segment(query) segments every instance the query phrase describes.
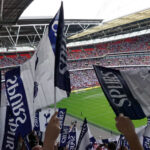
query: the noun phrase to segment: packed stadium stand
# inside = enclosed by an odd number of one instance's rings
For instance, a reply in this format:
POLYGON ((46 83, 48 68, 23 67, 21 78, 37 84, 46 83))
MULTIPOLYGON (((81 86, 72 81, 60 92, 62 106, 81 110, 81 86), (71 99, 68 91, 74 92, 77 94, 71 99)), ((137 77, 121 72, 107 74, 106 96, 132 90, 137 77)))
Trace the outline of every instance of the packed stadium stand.
MULTIPOLYGON (((110 67, 114 67, 131 66, 133 65, 137 67, 138 66, 150 65, 150 34, 146 35, 144 35, 131 38, 124 39, 105 43, 101 43, 93 45, 89 45, 77 47, 68 48, 68 67, 70 71, 71 83, 72 90, 90 87, 99 85, 97 79, 93 70, 93 65, 98 65, 110 67)), ((33 51, 29 51, 31 52, 10 53, 9 52, 0 54, 0 67, 5 67, 7 66, 12 67, 23 63, 29 59, 31 58, 34 53, 33 51)))
POLYGON ((135 67, 139 66, 150 65, 150 59, 149 61, 150 55, 150 34, 139 36, 138 36, 115 41, 113 41, 91 45, 81 46, 68 48, 68 65, 69 69, 71 72, 71 77, 72 89, 84 88, 87 87, 98 85, 98 83, 95 75, 92 69, 92 65, 99 65, 109 67, 117 67, 130 66, 135 67))
MULTIPOLYGON (((67 63, 70 72, 71 86, 71 90, 86 89, 84 88, 99 86, 99 83, 93 69, 93 65, 98 65, 126 70, 127 69, 135 69, 143 67, 150 67, 150 20, 149 16, 150 12, 150 9, 148 9, 128 16, 112 20, 103 24, 102 19, 96 20, 80 20, 76 19, 70 20, 65 20, 66 25, 65 29, 65 33, 67 38, 67 43, 73 43, 73 45, 67 47, 68 65, 67 63), (93 40, 93 43, 89 42, 90 43, 82 44, 82 42, 88 40, 93 40), (102 40, 102 42, 94 42, 95 39, 102 40), (81 43, 76 45, 75 42, 81 42, 81 43), (132 37, 129 33, 134 34, 132 37)), ((1 92, 4 100, 5 106, 7 102, 4 97, 6 97, 5 90, 4 77, 6 72, 10 69, 18 66, 24 63, 30 59, 34 54, 36 47, 44 34, 49 22, 52 18, 38 19, 18 19, 24 9, 30 4, 32 0, 23 0, 19 7, 14 8, 15 5, 19 6, 17 0, 12 1, 8 0, 4 3, 6 6, 10 6, 8 10, 7 7, 4 7, 3 16, 4 17, 0 16, 0 57, 0 69, 2 74, 1 78, 2 82, 1 86, 2 88, 1 92), (31 51, 30 49, 23 51, 22 49, 26 47, 31 48, 31 51), (15 50, 11 50, 11 48, 15 48, 15 50), (21 48, 19 51, 19 47, 21 48)), ((112 129, 108 129, 106 134, 103 129, 99 134, 97 127, 96 129, 94 125, 95 135, 98 140, 99 135, 104 136, 101 138, 106 138, 113 137, 112 129)), ((74 119, 73 117, 67 116, 68 122, 74 119)), ((80 116, 84 114, 81 109, 80 116)), ((93 117, 97 118, 93 114, 93 117)), ((81 120, 80 122, 80 128, 81 126, 81 120)), ((34 90, 37 91, 36 87, 34 90)))

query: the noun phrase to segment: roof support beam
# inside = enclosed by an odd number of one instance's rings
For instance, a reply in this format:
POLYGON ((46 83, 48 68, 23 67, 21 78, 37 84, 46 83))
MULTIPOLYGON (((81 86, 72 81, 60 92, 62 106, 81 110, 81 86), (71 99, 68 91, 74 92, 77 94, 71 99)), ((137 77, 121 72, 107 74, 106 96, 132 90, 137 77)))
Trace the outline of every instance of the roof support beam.
POLYGON ((41 38, 37 30, 36 26, 33 26, 40 40, 41 40, 41 38))
POLYGON ((32 44, 31 41, 27 35, 26 36, 29 42, 31 47, 34 45, 32 44))
POLYGON ((4 4, 4 0, 1 0, 1 6, 0 17, 0 21, 3 21, 3 10, 4 4))
POLYGON ((11 40, 13 44, 14 45, 15 45, 15 41, 14 41, 10 32, 7 26, 5 27, 8 33, 11 40))
POLYGON ((88 28, 89 24, 87 25, 82 25, 79 23, 77 24, 84 30, 86 30, 88 28))
POLYGON ((67 26, 65 33, 65 37, 67 34, 68 30, 70 26, 71 25, 67 25, 67 26))
POLYGON ((20 25, 18 28, 16 40, 15 46, 17 46, 19 35, 20 29, 20 25))
POLYGON ((47 25, 45 25, 44 28, 43 33, 43 37, 46 30, 47 25))

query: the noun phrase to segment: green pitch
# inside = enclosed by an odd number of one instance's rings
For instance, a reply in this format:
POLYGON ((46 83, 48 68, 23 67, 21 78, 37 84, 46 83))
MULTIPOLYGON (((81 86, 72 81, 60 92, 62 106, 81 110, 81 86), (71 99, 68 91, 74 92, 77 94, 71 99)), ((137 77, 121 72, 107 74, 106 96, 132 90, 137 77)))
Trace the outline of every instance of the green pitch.
MULTIPOLYGON (((96 89, 92 89, 76 93, 71 93, 71 96, 68 98, 61 101, 57 104, 57 107, 66 108, 67 108, 67 113, 75 117, 79 118, 83 120, 85 116, 87 119, 87 121, 95 125, 110 131, 117 132, 118 134, 118 132, 115 126, 115 115, 113 111, 105 97, 101 89, 102 88, 94 88, 96 89)), ((134 121, 135 127, 139 127, 146 124, 147 119, 144 119, 140 120, 134 121)))

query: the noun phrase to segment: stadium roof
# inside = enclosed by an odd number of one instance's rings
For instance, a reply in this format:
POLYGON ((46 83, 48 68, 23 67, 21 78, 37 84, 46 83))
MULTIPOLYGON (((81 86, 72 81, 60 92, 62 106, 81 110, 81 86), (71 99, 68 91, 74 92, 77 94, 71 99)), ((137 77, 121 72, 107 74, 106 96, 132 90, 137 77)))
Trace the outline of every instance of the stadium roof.
POLYGON ((120 26, 127 24, 128 24, 142 20, 149 18, 150 18, 150 9, 146 9, 146 10, 141 11, 125 16, 119 18, 106 22, 103 23, 98 26, 93 27, 86 30, 82 32, 75 35, 69 37, 68 39, 74 39, 89 35, 95 33, 100 32, 98 31, 103 31, 108 29, 120 26))
MULTIPOLYGON (((44 33, 46 28, 51 20, 51 18, 41 17, 27 17, 29 18, 24 17, 24 18, 19 19, 16 24, 9 26, 11 25, 4 25, 1 27, 0 34, 0 47, 5 47, 10 48, 8 47, 23 46, 30 46, 32 47, 37 46, 44 33)), ((93 26, 96 26, 100 24, 102 20, 98 19, 99 20, 93 19, 89 20, 85 19, 69 19, 65 20, 65 33, 67 37, 89 28, 93 26)))
POLYGON ((12 24, 16 23, 18 19, 22 13, 33 0, 0 0, 0 25, 12 24))

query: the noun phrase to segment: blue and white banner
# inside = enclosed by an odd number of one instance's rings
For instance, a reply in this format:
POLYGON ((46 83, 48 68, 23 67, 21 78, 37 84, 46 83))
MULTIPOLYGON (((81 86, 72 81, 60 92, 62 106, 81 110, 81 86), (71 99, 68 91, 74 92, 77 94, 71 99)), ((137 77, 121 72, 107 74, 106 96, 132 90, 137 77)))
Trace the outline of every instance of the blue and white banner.
POLYGON ((144 150, 150 150, 150 137, 144 136, 143 139, 143 144, 144 150))
POLYGON ((74 125, 71 130, 69 134, 68 141, 69 146, 69 150, 75 150, 76 148, 76 142, 77 144, 76 138, 77 140, 76 126, 74 125))
POLYGON ((19 67, 7 72, 5 77, 5 81, 7 96, 12 112, 17 128, 22 136, 25 136, 29 131, 33 129, 34 125, 34 119, 36 110, 46 107, 54 103, 55 95, 58 101, 68 96, 70 92, 70 84, 69 73, 67 70, 66 61, 67 63, 66 54, 66 45, 64 36, 63 31, 64 30, 63 5, 61 7, 46 31, 39 44, 37 49, 31 59, 26 62, 19 67), (52 40, 53 36, 56 39, 52 40), (53 47, 55 49, 53 52, 53 47))
POLYGON ((42 109, 39 111, 37 111, 35 125, 35 129, 39 130, 38 129, 40 130, 38 131, 45 132, 46 130, 46 126, 47 128, 48 122, 49 122, 51 118, 54 113, 54 109, 48 108, 46 109, 42 109))
POLYGON ((88 130, 87 121, 85 117, 82 127, 78 141, 78 143, 76 149, 77 150, 86 150, 86 149, 90 143, 90 138, 88 130))
POLYGON ((21 68, 19 67, 8 71, 5 75, 5 82, 7 97, 9 105, 9 108, 6 109, 9 110, 9 111, 11 115, 6 115, 6 120, 8 121, 8 125, 6 125, 3 143, 3 149, 11 149, 11 150, 16 148, 16 140, 14 139, 18 138, 18 134, 19 135, 23 137, 27 135, 28 133, 32 131, 32 125, 31 116, 28 105, 29 105, 28 102, 26 95, 26 94, 23 81, 21 75, 21 68), (10 138, 9 139, 9 140, 6 139, 10 138), (11 142, 9 141, 10 139, 11 141, 11 142), (11 137, 12 136, 14 137, 11 137), (8 142, 10 143, 7 143, 8 142))
POLYGON ((6 118, 7 111, 7 107, 6 106, 4 107, 0 107, 0 150, 2 149, 2 147, 3 143, 2 145, 3 141, 5 132, 5 128, 7 125, 5 124, 7 124, 6 120, 7 116, 6 118))
POLYGON ((61 147, 65 147, 67 144, 67 143, 69 132, 70 127, 68 126, 63 126, 63 127, 60 134, 61 134, 60 137, 60 145, 61 147))
POLYGON ((143 144, 144 150, 150 150, 150 126, 148 121, 148 124, 145 128, 145 130, 143 136, 143 144))
POLYGON ((60 124, 60 128, 62 131, 63 127, 65 118, 67 109, 65 108, 59 108, 58 111, 58 115, 57 115, 59 119, 60 124))
MULTIPOLYGON (((1 149, 4 150, 16 150, 17 145, 18 141, 19 133, 19 129, 16 123, 16 121, 13 117, 13 115, 11 111, 11 108, 8 106, 7 105, 5 120, 5 128, 2 124, 2 126, 4 130, 4 132, 1 138, 2 138, 1 145, 2 146, 1 149)), ((4 120, 1 122, 3 125, 4 120)), ((2 134, 1 132, 0 134, 2 134)))
POLYGON ((115 69, 102 67, 100 66, 94 66, 95 71, 98 79, 103 90, 111 106, 116 114, 117 116, 119 113, 123 113, 126 117, 127 116, 131 119, 140 119, 150 115, 150 98, 149 100, 150 94, 150 73, 149 69, 139 69, 127 71, 120 71, 115 69))
POLYGON ((12 113, 14 121, 15 121, 16 127, 19 131, 21 135, 22 136, 24 137, 26 135, 30 132, 32 131, 32 127, 30 114, 28 104, 29 106, 27 99, 25 91, 23 82, 21 76, 20 67, 19 67, 17 68, 16 68, 7 72, 5 75, 5 79, 6 91, 8 100, 12 113))
MULTIPOLYGON (((47 108, 43 109, 36 111, 35 116, 34 127, 35 131, 45 132, 46 130, 46 126, 47 128, 48 122, 49 122, 51 118, 54 113, 54 109, 52 108, 47 108)), ((60 128, 62 129, 64 122, 66 114, 66 109, 64 108, 60 108, 56 111, 58 111, 58 116, 60 123, 60 128)))
POLYGON ((27 150, 32 150, 31 146, 30 145, 29 140, 27 136, 26 136, 23 138, 26 149, 27 150))
POLYGON ((40 127, 39 114, 40 111, 38 109, 35 113, 34 127, 34 130, 38 133, 40 131, 40 127))
POLYGON ((67 60, 66 55, 67 57, 66 48, 66 44, 64 34, 64 25, 63 10, 63 6, 62 4, 58 12, 52 20, 49 26, 39 44, 37 48, 37 50, 34 56, 35 56, 35 86, 34 102, 34 106, 37 110, 38 109, 42 108, 54 103, 55 95, 56 97, 57 102, 66 97, 69 96, 70 90, 70 80, 69 73, 67 69, 67 60))
POLYGON ((55 78, 56 94, 56 98, 57 100, 61 99, 59 97, 60 94, 65 96, 66 97, 67 95, 68 97, 71 91, 70 84, 70 77, 69 72, 67 66, 67 55, 66 40, 64 32, 64 16, 63 7, 63 3, 61 3, 61 5, 59 15, 59 20, 57 34, 56 48, 55 59, 55 78), (65 95, 66 94, 67 94, 66 96, 65 95))

